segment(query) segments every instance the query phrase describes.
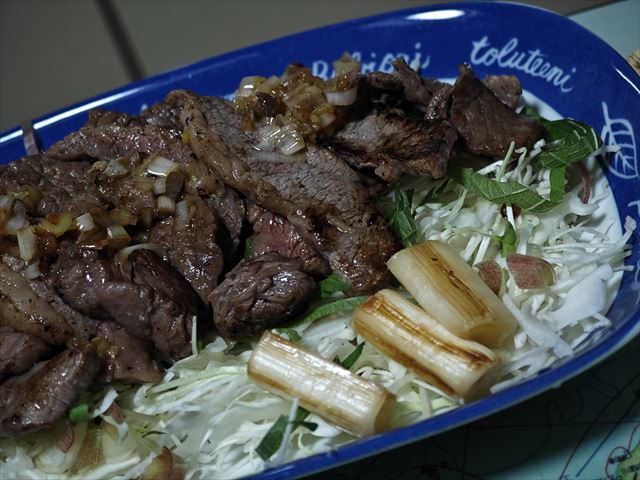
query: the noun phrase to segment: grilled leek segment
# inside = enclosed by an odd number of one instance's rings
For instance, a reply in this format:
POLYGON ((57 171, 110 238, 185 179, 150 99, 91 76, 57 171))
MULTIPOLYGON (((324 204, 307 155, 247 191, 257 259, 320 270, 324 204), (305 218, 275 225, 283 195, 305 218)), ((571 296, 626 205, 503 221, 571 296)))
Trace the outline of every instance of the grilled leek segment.
POLYGON ((358 376, 346 369, 298 346, 266 330, 253 352, 248 364, 248 378, 268 391, 287 398, 298 398, 301 406, 340 428, 356 436, 366 436, 385 430, 388 426, 395 403, 395 396, 382 387, 358 376))
POLYGON ((431 240, 403 249, 390 258, 387 264, 391 272, 410 293, 427 313, 445 326, 450 331, 461 338, 473 340, 492 347, 500 346, 516 329, 517 322, 501 301, 472 268, 447 244, 443 242, 431 240))
POLYGON ((423 310, 406 299, 400 294, 394 291, 385 289, 370 297, 356 308, 352 317, 352 327, 368 342, 382 353, 411 370, 418 376, 452 396, 465 397, 472 387, 498 360, 492 351, 479 343, 462 339, 454 335, 423 310))

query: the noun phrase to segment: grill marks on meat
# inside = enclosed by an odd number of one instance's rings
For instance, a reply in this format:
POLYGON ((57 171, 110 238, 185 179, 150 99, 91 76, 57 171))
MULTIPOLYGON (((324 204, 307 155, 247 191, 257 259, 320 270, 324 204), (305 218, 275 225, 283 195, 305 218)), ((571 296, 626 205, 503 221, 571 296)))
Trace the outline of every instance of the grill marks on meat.
POLYGON ((88 388, 100 367, 95 345, 90 343, 79 351, 66 350, 50 360, 38 364, 26 373, 20 376, 10 378, 0 386, 0 438, 37 430, 49 426, 65 415, 68 410, 88 388))
POLYGON ((544 131, 540 124, 526 117, 516 113, 503 103, 481 82, 475 76, 469 68, 463 65, 459 77, 456 82, 451 93, 450 121, 457 129, 466 150, 475 154, 485 155, 496 158, 506 155, 511 142, 515 142, 515 147, 525 147, 530 150, 534 143, 543 137, 544 131))
POLYGON ((355 172, 343 175, 350 167, 328 149, 310 146, 304 155, 289 156, 259 151, 254 148, 252 139, 241 130, 239 118, 231 106, 222 99, 198 97, 182 90, 170 93, 167 102, 182 106, 181 118, 189 132, 191 145, 196 155, 215 171, 226 184, 236 189, 256 203, 284 217, 293 224, 304 239, 315 246, 328 260, 332 268, 349 280, 355 292, 371 291, 387 281, 389 277, 385 262, 400 246, 384 220, 375 211, 369 194, 361 185, 355 172))
POLYGON ((149 241, 161 245, 167 253, 170 262, 190 283, 204 301, 212 290, 216 287, 219 277, 223 274, 224 257, 221 249, 217 242, 218 238, 217 220, 212 209, 199 197, 192 195, 187 195, 184 200, 188 206, 188 216, 187 224, 176 230, 176 220, 174 216, 153 226, 149 234, 149 241))
POLYGON ((0 382, 9 376, 19 375, 29 370, 35 363, 49 355, 51 353, 51 349, 47 343, 37 337, 17 331, 9 327, 0 327, 0 382))
POLYGON ((62 248, 52 270, 55 277, 54 284, 63 299, 71 306, 87 316, 116 322, 125 328, 131 335, 151 341, 161 351, 173 358, 182 358, 190 353, 192 317, 200 318, 204 310, 197 296, 190 286, 168 263, 151 251, 142 249, 131 252, 120 270, 114 262, 105 259, 100 252, 71 245, 62 248))
POLYGON ((275 253, 268 253, 248 262, 242 261, 232 271, 227 274, 224 280, 208 297, 213 306, 215 325, 224 336, 231 338, 242 338, 254 335, 266 329, 281 325, 305 309, 315 289, 316 285, 312 277, 303 272, 300 260, 296 258, 287 258, 275 253))

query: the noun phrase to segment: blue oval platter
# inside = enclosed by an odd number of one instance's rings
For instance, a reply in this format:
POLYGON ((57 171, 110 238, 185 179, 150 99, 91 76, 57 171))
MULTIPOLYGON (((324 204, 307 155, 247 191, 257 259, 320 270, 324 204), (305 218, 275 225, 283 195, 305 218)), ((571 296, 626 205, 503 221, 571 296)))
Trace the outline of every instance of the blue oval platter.
MULTIPOLYGON (((163 98, 170 91, 177 88, 194 90, 200 94, 226 96, 233 93, 241 78, 248 75, 280 75, 288 63, 299 62, 311 67, 316 75, 326 77, 332 74, 331 62, 348 50, 361 61, 364 71, 392 71, 391 61, 401 55, 428 77, 455 78, 460 64, 467 61, 479 77, 497 74, 518 76, 525 90, 532 93, 564 117, 571 117, 590 124, 607 142, 621 147, 603 167, 611 185, 622 223, 628 215, 640 223, 640 140, 640 78, 622 57, 600 39, 570 20, 544 10, 514 3, 454 3, 396 12, 334 25, 290 36, 216 57, 132 84, 34 120, 33 124, 44 148, 85 124, 88 110, 98 107, 135 114, 163 98)), ((640 245, 637 231, 631 240, 633 251, 626 261, 635 270, 626 272, 616 298, 608 313, 612 328, 575 356, 529 380, 472 403, 413 425, 354 442, 339 449, 273 468, 253 477, 265 480, 298 477, 346 463, 431 436, 506 408, 562 383, 616 351, 640 332, 640 245)), ((25 155, 20 127, 0 133, 0 163, 7 163, 25 155)))

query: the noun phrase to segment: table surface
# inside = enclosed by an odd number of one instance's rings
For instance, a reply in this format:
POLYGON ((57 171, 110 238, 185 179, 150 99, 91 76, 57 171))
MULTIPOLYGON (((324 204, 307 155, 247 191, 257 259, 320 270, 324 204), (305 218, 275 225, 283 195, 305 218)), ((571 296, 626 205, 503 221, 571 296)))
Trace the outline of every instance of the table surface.
MULTIPOLYGON (((636 338, 618 353, 560 387, 508 410, 426 440, 313 476, 314 480, 352 479, 437 480, 479 479, 498 480, 597 480, 601 479, 640 480, 640 338, 636 338)), ((24 120, 126 83, 140 75, 157 73, 177 66, 176 57, 184 63, 244 45, 228 45, 222 36, 208 55, 199 53, 211 50, 201 44, 181 50, 162 43, 162 30, 155 39, 149 29, 132 28, 150 6, 149 2, 117 0, 102 2, 49 2, 0 0, 0 131, 24 120), (76 50, 78 41, 63 33, 68 18, 59 7, 73 5, 74 16, 83 16, 84 22, 74 22, 75 33, 92 39, 91 52, 100 51, 99 64, 76 50), (37 25, 38 15, 48 18, 45 33, 55 39, 55 54, 37 35, 42 29, 33 28, 31 32, 20 32, 20 15, 30 15, 37 25), (82 64, 85 77, 80 82, 74 75, 57 77, 56 66, 67 60, 60 55, 64 51, 76 54, 75 62, 82 64), (127 29, 110 38, 109 25, 100 21, 110 11, 101 10, 103 4, 112 5, 127 29), (40 73, 46 73, 48 83, 44 86, 29 67, 50 62, 40 73), (25 36, 20 53, 16 53, 16 39, 25 36), (136 47, 123 52, 122 44, 136 47), (20 98, 26 90, 34 93, 20 98)), ((610 44, 625 57, 640 48, 640 0, 627 0, 590 8, 605 3, 601 0, 530 1, 565 14, 580 11, 569 16, 610 44)), ((342 2, 342 15, 353 17, 427 3, 415 0, 342 2)), ((154 8, 163 9, 171 18, 181 13, 197 19, 192 9, 231 7, 231 1, 214 3, 189 2, 182 12, 175 2, 154 2, 154 8)), ((284 34, 278 25, 265 22, 264 28, 242 39, 248 44, 284 34)), ((318 2, 278 2, 293 11, 304 3, 307 9, 318 5, 318 13, 327 10, 318 2)), ((324 17, 311 16, 310 24, 298 23, 296 31, 321 25, 324 17)), ((261 2, 242 2, 261 9, 261 2)))

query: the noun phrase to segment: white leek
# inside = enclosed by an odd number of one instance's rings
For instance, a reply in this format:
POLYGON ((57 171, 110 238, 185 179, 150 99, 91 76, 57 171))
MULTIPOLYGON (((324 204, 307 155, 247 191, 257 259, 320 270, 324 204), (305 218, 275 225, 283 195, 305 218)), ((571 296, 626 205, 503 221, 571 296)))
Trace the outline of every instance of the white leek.
POLYGON ((253 352, 248 365, 248 375, 251 381, 272 392, 291 399, 298 398, 300 405, 340 428, 357 436, 366 436, 385 430, 388 426, 395 403, 395 396, 382 387, 358 376, 337 364, 327 360, 267 331, 263 335, 253 352))
POLYGON ((499 346, 515 331, 517 323, 503 303, 471 267, 447 243, 431 240, 414 246, 403 249, 390 258, 387 264, 391 272, 413 296, 421 307, 430 315, 459 337, 476 341, 489 346, 499 346))

